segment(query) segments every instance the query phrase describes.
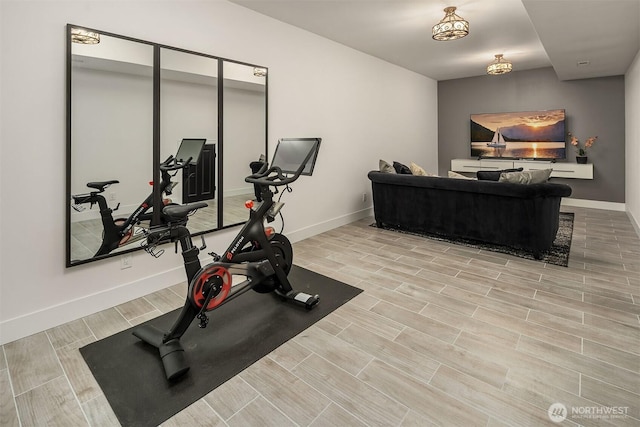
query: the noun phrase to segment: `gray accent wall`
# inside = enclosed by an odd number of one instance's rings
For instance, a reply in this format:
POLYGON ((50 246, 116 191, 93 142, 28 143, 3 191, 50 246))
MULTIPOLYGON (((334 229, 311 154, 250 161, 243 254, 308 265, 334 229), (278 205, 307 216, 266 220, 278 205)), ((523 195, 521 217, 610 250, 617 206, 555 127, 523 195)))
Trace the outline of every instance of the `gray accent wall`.
MULTIPOLYGON (((572 187, 572 198, 621 203, 625 203, 625 99, 624 76, 609 77, 567 81, 559 81, 552 67, 534 70, 515 72, 500 76, 484 76, 438 82, 438 153, 439 175, 446 176, 452 158, 470 158, 470 115, 477 113, 508 112, 556 109, 566 109, 567 129, 583 141, 594 134, 599 137, 596 143, 589 151, 589 163, 594 163, 594 180, 587 180, 554 178, 553 182, 565 183, 572 187)), ((575 151, 567 139, 567 162, 575 163, 575 151)))

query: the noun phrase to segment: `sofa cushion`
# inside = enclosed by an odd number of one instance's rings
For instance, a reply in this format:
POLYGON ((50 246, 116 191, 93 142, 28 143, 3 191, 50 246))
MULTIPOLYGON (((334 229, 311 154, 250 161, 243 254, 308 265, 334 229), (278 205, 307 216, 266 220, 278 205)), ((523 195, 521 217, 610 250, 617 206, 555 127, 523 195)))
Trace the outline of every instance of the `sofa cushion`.
POLYGON ((392 165, 385 161, 381 159, 379 161, 379 171, 383 173, 391 173, 395 175, 396 171, 392 165))
POLYGON ((477 179, 480 180, 499 181, 501 173, 506 172, 519 172, 523 171, 523 167, 519 168, 513 169, 508 169, 493 171, 477 171, 477 179))
POLYGON ((556 196, 563 197, 568 197, 571 193, 571 188, 564 184, 559 184, 547 182, 539 184, 524 185, 502 182, 457 179, 453 179, 441 177, 415 176, 381 173, 377 171, 371 171, 368 175, 369 179, 374 183, 385 184, 397 186, 427 188, 437 190, 445 190, 469 193, 486 194, 508 197, 523 198, 556 196))
POLYGON ((403 164, 396 161, 393 162, 393 167, 398 174, 404 174, 411 175, 412 173, 409 167, 403 164))
POLYGON ((545 169, 543 170, 535 170, 519 172, 505 172, 500 174, 499 182, 504 182, 518 184, 536 184, 543 183, 547 182, 553 169, 545 169))

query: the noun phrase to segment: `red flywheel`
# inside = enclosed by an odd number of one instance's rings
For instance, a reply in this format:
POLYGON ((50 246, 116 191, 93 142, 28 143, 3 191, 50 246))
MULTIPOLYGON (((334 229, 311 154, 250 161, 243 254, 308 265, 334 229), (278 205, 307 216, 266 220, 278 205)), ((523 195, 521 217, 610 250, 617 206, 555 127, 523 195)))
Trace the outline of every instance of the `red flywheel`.
POLYGON ((209 290, 213 287, 214 296, 209 301, 205 310, 209 311, 221 304, 228 295, 230 291, 232 283, 232 276, 224 266, 214 265, 206 268, 199 273, 194 280, 193 286, 190 287, 189 297, 192 303, 199 309, 203 307, 209 290))

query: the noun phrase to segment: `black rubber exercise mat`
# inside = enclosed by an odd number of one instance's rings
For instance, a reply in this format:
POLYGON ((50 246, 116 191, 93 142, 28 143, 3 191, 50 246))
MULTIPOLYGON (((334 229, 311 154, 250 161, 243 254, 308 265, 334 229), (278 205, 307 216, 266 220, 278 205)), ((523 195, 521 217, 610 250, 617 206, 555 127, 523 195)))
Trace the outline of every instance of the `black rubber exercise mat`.
MULTIPOLYGON (((209 313, 210 321, 206 329, 198 329, 197 321, 193 321, 181 340, 190 368, 188 373, 174 382, 167 382, 157 349, 138 340, 129 329, 81 348, 81 353, 103 391, 122 426, 157 426, 211 391, 360 293, 362 290, 294 265, 288 277, 294 289, 311 294, 320 294, 320 303, 310 311, 301 306, 281 300, 272 294, 261 294, 250 291, 209 313)), ((179 309, 147 322, 166 331, 177 317, 179 309)))

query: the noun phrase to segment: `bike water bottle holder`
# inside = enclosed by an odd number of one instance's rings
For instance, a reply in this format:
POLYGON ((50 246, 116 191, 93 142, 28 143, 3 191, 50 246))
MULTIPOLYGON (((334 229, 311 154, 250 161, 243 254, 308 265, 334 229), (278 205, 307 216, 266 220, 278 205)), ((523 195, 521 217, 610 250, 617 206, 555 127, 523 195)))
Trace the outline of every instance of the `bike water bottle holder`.
POLYGON ((167 242, 167 237, 171 238, 170 237, 170 229, 166 229, 162 230, 145 232, 147 233, 147 239, 141 243, 141 247, 149 254, 155 258, 158 258, 164 254, 164 249, 156 250, 159 245, 167 242))

